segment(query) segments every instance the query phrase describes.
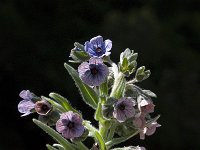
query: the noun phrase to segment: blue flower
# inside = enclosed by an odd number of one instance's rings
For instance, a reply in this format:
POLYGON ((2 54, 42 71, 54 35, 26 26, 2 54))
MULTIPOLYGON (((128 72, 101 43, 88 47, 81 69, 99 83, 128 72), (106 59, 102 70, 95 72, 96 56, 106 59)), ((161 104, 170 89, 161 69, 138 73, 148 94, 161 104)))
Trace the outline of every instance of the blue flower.
POLYGON ((102 59, 94 57, 92 58, 90 58, 89 63, 87 62, 83 62, 78 68, 79 76, 82 80, 85 83, 92 86, 98 86, 104 82, 109 73, 108 67, 104 64, 103 63, 102 59))
POLYGON ((108 51, 110 51, 111 50, 112 46, 112 41, 108 39, 104 41, 103 42, 103 37, 99 35, 100 36, 97 36, 91 39, 89 43, 89 41, 85 42, 85 44, 84 48, 87 53, 91 56, 94 57, 99 57, 108 56, 112 53, 108 51))
POLYGON ((116 118, 119 122, 123 122, 127 120, 129 118, 133 117, 135 114, 135 110, 133 106, 135 106, 135 103, 133 99, 132 98, 122 97, 122 98, 118 100, 116 104, 114 106, 114 110, 113 114, 114 118, 116 118))
POLYGON ((60 118, 57 122, 56 125, 56 129, 60 134, 61 132, 63 136, 67 139, 73 139, 77 137, 80 137, 84 132, 84 126, 82 124, 82 120, 80 116, 76 113, 74 113, 71 111, 61 114, 60 118))
POLYGON ((18 110, 21 114, 22 113, 24 114, 20 116, 26 116, 34 112, 36 112, 41 115, 46 115, 52 110, 52 106, 45 100, 43 100, 35 95, 35 94, 32 93, 28 90, 24 90, 22 91, 21 91, 19 95, 19 96, 24 99, 23 100, 19 102, 18 106, 18 110))
POLYGON ((33 101, 32 100, 34 96, 35 95, 28 90, 24 90, 20 92, 19 96, 24 99, 21 101, 20 102, 18 105, 18 110, 21 114, 22 113, 24 114, 20 116, 26 116, 30 114, 31 112, 32 114, 32 110, 34 110, 35 105, 33 101))

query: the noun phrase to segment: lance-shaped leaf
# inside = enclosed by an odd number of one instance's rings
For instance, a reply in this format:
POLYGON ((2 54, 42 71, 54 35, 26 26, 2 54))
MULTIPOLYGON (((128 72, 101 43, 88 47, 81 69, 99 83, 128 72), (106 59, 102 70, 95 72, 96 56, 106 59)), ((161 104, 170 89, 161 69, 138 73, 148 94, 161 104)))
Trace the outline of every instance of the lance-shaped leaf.
POLYGON ((99 145, 101 150, 106 150, 106 146, 104 141, 101 135, 96 131, 95 134, 96 139, 99 145))
POLYGON ((51 99, 44 96, 40 96, 43 98, 41 99, 44 99, 50 103, 54 108, 61 112, 66 112, 66 110, 58 103, 51 99))
POLYGON ((65 150, 63 146, 59 144, 53 144, 53 147, 55 147, 60 150, 65 150))
POLYGON ((75 82, 76 86, 78 87, 80 92, 82 96, 84 101, 90 106, 95 109, 97 108, 98 100, 98 96, 94 90, 90 87, 84 83, 82 81, 79 77, 78 72, 73 68, 69 65, 65 63, 64 65, 68 72, 71 76, 75 82))
POLYGON ((49 96, 59 103, 65 110, 66 111, 72 111, 77 113, 80 114, 79 112, 72 107, 67 99, 60 95, 56 93, 50 93, 49 96))
POLYGON ((35 119, 33 119, 33 122, 46 132, 48 134, 56 141, 62 145, 66 150, 75 150, 72 144, 69 142, 57 132, 53 129, 48 126, 40 121, 35 119))
POLYGON ((57 149, 54 147, 48 144, 46 144, 47 149, 50 150, 60 150, 58 149, 57 149))
POLYGON ((113 150, 147 150, 143 147, 135 146, 130 146, 128 147, 118 148, 110 149, 113 150))

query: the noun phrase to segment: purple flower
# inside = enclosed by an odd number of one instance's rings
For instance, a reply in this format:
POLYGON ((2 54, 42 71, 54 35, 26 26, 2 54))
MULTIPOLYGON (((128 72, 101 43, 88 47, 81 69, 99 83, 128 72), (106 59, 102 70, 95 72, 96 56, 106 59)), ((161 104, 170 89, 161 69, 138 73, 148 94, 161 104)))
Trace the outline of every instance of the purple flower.
POLYGON ((140 111, 142 114, 146 114, 154 112, 154 108, 155 106, 151 100, 150 99, 146 99, 146 98, 140 95, 140 97, 139 95, 137 99, 138 103, 138 107, 140 111))
POLYGON ((156 122, 153 122, 147 126, 142 129, 144 130, 141 130, 140 135, 140 139, 145 139, 145 134, 149 136, 155 133, 157 127, 158 127, 162 126, 156 122))
POLYGON ((24 90, 20 92, 19 96, 24 99, 21 101, 20 102, 18 105, 18 110, 21 114, 22 113, 24 114, 20 116, 26 116, 30 114, 34 109, 35 105, 33 101, 32 100, 34 96, 35 95, 28 90, 24 90))
POLYGON ((134 100, 130 98, 122 97, 124 98, 122 98, 119 100, 117 102, 114 107, 114 111, 113 114, 114 118, 116 118, 119 122, 123 122, 127 120, 126 119, 133 117, 135 114, 135 110, 133 106, 135 106, 134 100))
POLYGON ((138 117, 134 117, 133 121, 133 125, 137 128, 139 129, 143 129, 145 127, 146 123, 145 116, 141 115, 143 116, 138 117))
POLYGON ((84 132, 84 126, 82 124, 82 120, 80 116, 76 113, 74 113, 71 111, 61 114, 60 118, 57 122, 56 125, 56 129, 60 134, 61 132, 63 136, 68 139, 72 139, 78 137, 80 137, 84 132))
POLYGON ((36 112, 41 115, 47 115, 52 109, 51 105, 45 100, 43 100, 35 95, 35 94, 32 93, 28 90, 24 90, 22 91, 21 91, 19 95, 19 96, 24 99, 23 100, 19 102, 18 106, 18 110, 21 114, 22 113, 24 114, 20 116, 26 116, 34 112, 36 112))
POLYGON ((108 39, 104 41, 103 42, 103 37, 99 35, 100 36, 97 36, 91 39, 89 43, 89 41, 85 42, 85 44, 84 48, 87 53, 91 56, 94 57, 99 57, 108 56, 112 53, 108 51, 110 51, 111 50, 112 46, 112 41, 108 39))
POLYGON ((83 62, 78 68, 79 76, 82 80, 85 83, 92 86, 98 86, 104 82, 109 73, 108 67, 104 64, 103 63, 102 59, 94 57, 92 58, 90 58, 89 63, 87 62, 83 62))

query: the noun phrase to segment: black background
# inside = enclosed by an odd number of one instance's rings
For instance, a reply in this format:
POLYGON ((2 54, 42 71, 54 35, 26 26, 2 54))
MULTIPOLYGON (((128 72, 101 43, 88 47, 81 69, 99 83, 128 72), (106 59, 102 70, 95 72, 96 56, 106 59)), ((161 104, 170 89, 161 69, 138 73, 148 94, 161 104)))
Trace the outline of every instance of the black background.
MULTIPOLYGON (((158 122, 162 125, 153 136, 147 138, 143 141, 137 136, 121 145, 139 145, 144 146, 149 150, 167 150, 172 149, 189 150, 196 150, 200 149, 200 121, 199 117, 200 91, 200 10, 200 0, 112 0, 108 1, 94 0, 29 0, 0 0, 0 85, 1 89, 0 104, 0 150, 26 150, 45 149, 45 143, 54 144, 53 140, 49 137, 40 129, 32 123, 32 118, 38 116, 35 114, 21 118, 20 114, 17 110, 17 105, 21 99, 18 95, 21 90, 26 89, 30 90, 39 96, 42 95, 48 96, 51 91, 57 92, 68 98, 72 104, 84 114, 85 119, 92 120, 93 112, 87 105, 83 103, 71 78, 63 67, 63 63, 68 61, 68 57, 75 41, 82 43, 97 35, 101 35, 106 39, 112 39, 113 45, 111 58, 115 61, 119 61, 119 55, 125 48, 129 47, 139 53, 138 62, 139 66, 145 65, 153 73, 149 79, 138 85, 146 89, 150 89, 156 93, 158 98, 153 100, 156 105, 156 110, 154 114, 162 114, 158 122)), ((91 140, 88 140, 86 144, 91 145, 91 140)))

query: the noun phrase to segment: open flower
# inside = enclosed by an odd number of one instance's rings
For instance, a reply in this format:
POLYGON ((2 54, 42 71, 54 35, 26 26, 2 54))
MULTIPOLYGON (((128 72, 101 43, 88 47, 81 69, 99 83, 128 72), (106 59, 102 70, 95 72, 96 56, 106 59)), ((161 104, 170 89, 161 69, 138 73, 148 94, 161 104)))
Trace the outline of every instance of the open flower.
POLYGON ((140 139, 145 139, 145 134, 149 136, 155 133, 157 127, 158 127, 162 126, 156 122, 152 122, 152 123, 145 127, 143 129, 140 133, 140 139))
POLYGON ((114 111, 113 114, 114 118, 116 118, 119 122, 123 122, 127 120, 126 119, 133 117, 135 114, 135 110, 133 106, 135 106, 134 100, 130 98, 122 97, 124 98, 122 98, 119 100, 117 102, 114 107, 114 111))
POLYGON ((21 101, 20 102, 18 105, 18 110, 21 114, 22 113, 24 114, 20 116, 26 116, 33 112, 32 110, 34 110, 35 105, 33 101, 32 100, 34 96, 35 95, 28 90, 24 90, 20 92, 19 96, 24 99, 21 101))
POLYGON ((104 41, 103 42, 103 37, 99 35, 100 36, 97 36, 91 39, 89 43, 89 41, 85 42, 85 44, 84 48, 87 53, 91 56, 94 57, 99 57, 108 56, 112 53, 108 51, 110 51, 111 50, 112 46, 112 41, 108 39, 104 41))
POLYGON ((102 59, 93 57, 94 58, 90 58, 89 63, 87 62, 83 62, 78 68, 79 76, 82 80, 85 83, 92 86, 98 86, 105 81, 105 80, 109 73, 108 67, 104 64, 103 63, 102 59))
POLYGON ((61 114, 60 118, 57 122, 56 125, 56 129, 60 134, 61 132, 63 136, 68 139, 72 139, 78 137, 79 137, 83 134, 84 130, 84 126, 82 124, 82 120, 80 116, 76 113, 74 113, 71 111, 61 114))

